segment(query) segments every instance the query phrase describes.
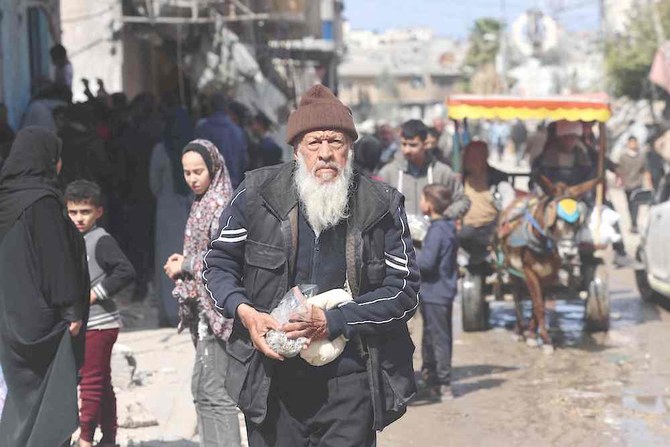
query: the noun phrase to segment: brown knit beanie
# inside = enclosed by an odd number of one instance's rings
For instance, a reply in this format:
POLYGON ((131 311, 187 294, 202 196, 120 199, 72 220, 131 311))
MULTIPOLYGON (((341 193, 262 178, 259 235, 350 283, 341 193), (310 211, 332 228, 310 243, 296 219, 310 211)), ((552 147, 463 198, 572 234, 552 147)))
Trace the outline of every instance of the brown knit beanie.
POLYGON ((325 86, 318 84, 309 89, 302 97, 298 108, 289 115, 287 130, 287 143, 292 145, 297 137, 307 132, 319 130, 337 130, 346 133, 355 141, 358 137, 355 127, 351 110, 347 107, 325 86))

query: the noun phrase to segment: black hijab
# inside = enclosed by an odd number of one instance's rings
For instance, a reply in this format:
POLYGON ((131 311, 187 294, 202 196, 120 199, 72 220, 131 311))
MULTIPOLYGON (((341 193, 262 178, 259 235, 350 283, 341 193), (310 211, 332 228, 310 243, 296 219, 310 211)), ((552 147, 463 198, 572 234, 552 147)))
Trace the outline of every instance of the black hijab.
POLYGON ((0 242, 14 223, 29 206, 45 196, 52 196, 62 201, 61 193, 57 187, 57 170, 56 166, 60 158, 61 146, 60 139, 50 130, 34 126, 23 128, 18 134, 11 147, 8 158, 4 162, 0 171, 0 242))

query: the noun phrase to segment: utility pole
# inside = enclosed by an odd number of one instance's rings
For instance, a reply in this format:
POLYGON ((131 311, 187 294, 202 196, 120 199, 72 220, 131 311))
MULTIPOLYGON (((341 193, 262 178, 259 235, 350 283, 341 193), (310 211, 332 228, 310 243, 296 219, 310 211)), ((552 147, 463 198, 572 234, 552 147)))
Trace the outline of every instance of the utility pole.
POLYGON ((506 0, 501 0, 501 20, 500 37, 499 35, 500 43, 501 65, 501 73, 502 87, 503 93, 508 93, 507 65, 507 30, 506 7, 506 0))
POLYGON ((607 38, 609 37, 608 28, 606 23, 607 19, 606 8, 607 8, 606 4, 606 0, 599 0, 599 31, 601 42, 606 42, 607 38))

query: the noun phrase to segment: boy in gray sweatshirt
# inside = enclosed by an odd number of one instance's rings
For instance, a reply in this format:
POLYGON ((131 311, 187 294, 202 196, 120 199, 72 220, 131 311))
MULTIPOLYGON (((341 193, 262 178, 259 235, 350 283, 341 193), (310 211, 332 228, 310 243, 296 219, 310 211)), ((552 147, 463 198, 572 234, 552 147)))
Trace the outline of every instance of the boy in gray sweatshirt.
POLYGON ((101 218, 103 213, 100 188, 94 183, 86 180, 78 180, 69 184, 64 194, 69 216, 79 231, 83 234, 86 245, 89 273, 91 278, 90 311, 86 335, 84 363, 80 371, 81 376, 80 389, 81 394, 80 425, 81 433, 79 443, 81 447, 91 447, 96 427, 100 425, 103 436, 100 447, 112 447, 116 445, 117 418, 116 413, 116 400, 111 381, 111 355, 113 346, 117 339, 121 322, 118 310, 113 299, 114 295, 133 282, 135 273, 131 264, 122 252, 117 243, 103 228, 96 226, 97 220, 101 218))

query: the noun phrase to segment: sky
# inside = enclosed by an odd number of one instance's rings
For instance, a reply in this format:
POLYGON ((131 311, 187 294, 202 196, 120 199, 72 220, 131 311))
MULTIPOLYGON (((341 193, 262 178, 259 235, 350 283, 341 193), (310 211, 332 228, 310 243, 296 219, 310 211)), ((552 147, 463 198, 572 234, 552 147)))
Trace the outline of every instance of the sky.
POLYGON ((557 16, 560 23, 570 31, 596 30, 599 23, 598 0, 345 0, 344 15, 354 29, 366 29, 381 32, 390 28, 403 28, 420 26, 432 28, 438 35, 456 38, 466 38, 475 19, 485 16, 499 18, 503 16, 502 4, 505 4, 506 18, 509 23, 529 8, 538 7, 548 13, 551 7, 563 9, 557 16))

